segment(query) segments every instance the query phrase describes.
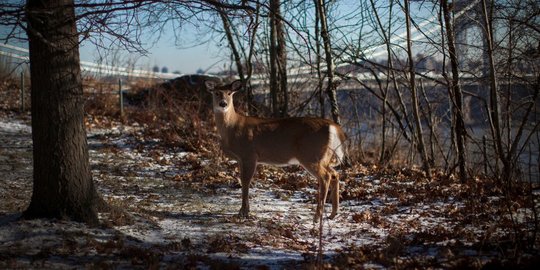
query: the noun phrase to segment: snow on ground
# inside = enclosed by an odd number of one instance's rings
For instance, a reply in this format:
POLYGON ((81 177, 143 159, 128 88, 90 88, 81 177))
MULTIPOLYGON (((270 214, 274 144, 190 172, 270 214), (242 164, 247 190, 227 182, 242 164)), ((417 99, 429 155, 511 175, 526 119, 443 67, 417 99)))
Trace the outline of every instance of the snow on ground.
MULTIPOLYGON (((44 220, 19 220, 20 212, 25 209, 31 194, 31 149, 30 128, 23 122, 10 119, 0 121, 0 193, 3 199, 0 205, 0 267, 17 268, 21 267, 44 268, 95 267, 141 268, 164 267, 181 268, 262 267, 267 269, 296 268, 299 264, 313 262, 318 248, 318 225, 313 223, 315 190, 313 184, 297 189, 284 188, 278 184, 281 176, 270 169, 262 168, 250 191, 251 218, 246 220, 235 217, 240 207, 241 198, 234 162, 216 163, 195 153, 160 147, 153 141, 146 141, 140 133, 142 127, 121 126, 111 129, 90 129, 88 135, 92 173, 99 191, 109 204, 126 211, 127 215, 120 213, 100 214, 105 226, 98 228, 91 228, 72 222, 44 220), (200 175, 201 170, 209 174, 208 178, 200 175)), ((473 246, 486 232, 506 234, 488 226, 472 227, 460 226, 451 215, 466 206, 463 202, 450 196, 444 200, 418 200, 413 194, 378 192, 391 184, 408 190, 416 185, 414 180, 391 182, 387 179, 367 175, 353 174, 344 188, 347 193, 358 192, 366 196, 342 201, 340 214, 333 220, 323 219, 323 248, 326 261, 338 258, 341 253, 359 247, 389 254, 421 254, 422 258, 448 260, 456 253, 447 247, 457 244, 473 246), (437 238, 432 235, 448 235, 457 231, 462 235, 463 239, 437 238), (412 244, 404 248, 404 240, 412 244)), ((366 268, 382 268, 389 267, 378 262, 368 261, 361 265, 366 268)), ((295 178, 306 179, 306 173, 291 171, 295 178)), ((463 251, 475 253, 475 249, 463 251)))
POLYGON ((0 119, 0 131, 4 133, 27 134, 31 133, 31 127, 27 124, 19 120, 13 120, 7 121, 3 119, 0 119))
MULTIPOLYGON (((250 191, 251 213, 254 219, 242 220, 235 217, 240 207, 241 191, 239 187, 221 186, 211 189, 202 189, 173 180, 176 176, 189 173, 191 169, 175 166, 175 160, 189 157, 192 153, 185 152, 165 153, 157 159, 135 149, 136 145, 128 138, 100 132, 101 136, 97 137, 90 134, 90 150, 93 165, 110 163, 112 159, 120 162, 115 165, 128 176, 114 176, 115 185, 99 185, 110 180, 109 170, 95 170, 99 176, 95 178, 98 183, 98 187, 107 186, 107 190, 101 190, 110 200, 123 204, 133 202, 135 208, 144 208, 143 212, 148 213, 154 226, 141 226, 137 223, 131 225, 116 227, 122 233, 147 243, 157 244, 170 243, 177 241, 189 241, 191 248, 198 250, 211 250, 213 241, 221 242, 221 238, 234 243, 242 243, 240 247, 220 255, 224 258, 268 264, 273 262, 302 261, 306 253, 315 252, 318 244, 317 231, 318 225, 313 224, 315 188, 298 191, 291 191, 267 186, 263 180, 257 179, 250 191), (105 141, 110 145, 123 150, 107 152, 100 151, 105 141)), ((331 255, 344 246, 372 244, 386 237, 386 232, 374 228, 370 228, 361 223, 350 223, 352 214, 363 207, 346 202, 340 215, 334 220, 325 220, 325 232, 324 241, 326 254, 331 255)), ((206 166, 219 166, 219 164, 207 164, 206 166)), ((204 164, 204 160, 195 161, 204 164)))

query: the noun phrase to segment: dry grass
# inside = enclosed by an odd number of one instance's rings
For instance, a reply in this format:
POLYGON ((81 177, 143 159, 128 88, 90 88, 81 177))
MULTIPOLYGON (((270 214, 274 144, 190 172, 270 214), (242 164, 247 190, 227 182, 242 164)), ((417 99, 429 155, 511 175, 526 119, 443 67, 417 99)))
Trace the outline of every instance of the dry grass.
MULTIPOLYGON (((388 232, 388 236, 373 244, 346 246, 337 251, 338 255, 322 266, 326 269, 357 269, 373 263, 388 268, 422 268, 478 269, 485 267, 527 267, 539 262, 534 225, 529 212, 524 221, 518 221, 520 209, 533 209, 536 203, 526 187, 517 188, 515 193, 503 196, 498 184, 491 179, 474 179, 467 183, 460 184, 450 176, 438 173, 431 179, 425 178, 420 170, 405 167, 383 168, 373 165, 360 164, 357 159, 351 167, 342 171, 343 188, 340 195, 344 204, 361 205, 363 211, 348 211, 342 220, 352 226, 367 227, 388 232), (444 219, 444 223, 434 226, 423 224, 417 220, 444 219), (406 214, 418 214, 418 218, 408 219, 406 214), (477 254, 472 256, 466 254, 472 250, 477 254)), ((102 174, 99 185, 108 189, 107 201, 115 209, 127 210, 107 213, 102 218, 108 226, 130 225, 144 220, 146 226, 156 226, 159 220, 178 214, 179 210, 161 209, 155 205, 159 201, 172 202, 177 206, 183 205, 180 198, 166 192, 172 189, 209 197, 221 195, 224 187, 229 191, 237 187, 238 172, 236 164, 225 161, 220 151, 210 108, 192 95, 185 99, 163 88, 145 97, 144 101, 136 105, 127 105, 124 116, 119 116, 117 104, 118 100, 112 85, 99 91, 88 91, 86 124, 91 129, 103 128, 136 127, 137 132, 125 132, 123 139, 129 138, 130 154, 139 154, 146 159, 137 164, 128 163, 122 155, 125 150, 103 138, 99 138, 106 146, 99 150, 107 155, 92 170, 102 174), (157 172, 151 176, 146 176, 148 163, 188 169, 184 174, 164 175, 157 172), (172 152, 190 152, 183 159, 165 159, 165 155, 172 152)), ((195 239, 180 238, 163 245, 144 246, 121 234, 111 236, 104 241, 95 241, 90 235, 81 246, 71 242, 72 237, 64 237, 63 245, 56 250, 44 250, 33 259, 60 254, 64 256, 68 247, 74 250, 95 250, 105 259, 100 262, 90 262, 89 267, 113 267, 116 259, 126 261, 133 267, 150 268, 163 266, 163 257, 174 252, 186 252, 184 261, 168 265, 172 268, 190 268, 202 264, 221 269, 225 268, 238 269, 239 264, 214 259, 208 255, 216 253, 245 254, 248 243, 262 246, 270 244, 277 248, 288 247, 306 254, 302 267, 309 269, 317 267, 313 253, 316 247, 308 241, 317 232, 307 235, 296 224, 266 218, 244 221, 219 215, 212 222, 234 226, 249 226, 266 231, 265 235, 213 234, 208 236, 202 249, 195 239)), ((271 191, 276 201, 288 201, 295 190, 305 191, 306 202, 312 202, 314 197, 309 193, 317 184, 299 169, 259 167, 257 179, 264 179, 263 188, 271 191)), ((205 201, 189 201, 191 209, 204 209, 205 201)), ((359 230, 349 237, 359 237, 370 232, 359 230)), ((19 211, 22 198, 11 198, 18 201, 14 207, 19 211)), ((2 260, 18 254, 1 254, 2 260)), ((145 91, 141 85, 138 91, 145 91)))
MULTIPOLYGON (((6 65, 1 63, 1 57, 0 60, 0 110, 3 111, 21 112, 22 107, 21 90, 21 79, 20 74, 16 74, 11 70, 7 70, 1 66, 6 65)), ((27 112, 30 108, 30 98, 29 79, 27 75, 24 75, 22 79, 24 82, 24 108, 27 112)))

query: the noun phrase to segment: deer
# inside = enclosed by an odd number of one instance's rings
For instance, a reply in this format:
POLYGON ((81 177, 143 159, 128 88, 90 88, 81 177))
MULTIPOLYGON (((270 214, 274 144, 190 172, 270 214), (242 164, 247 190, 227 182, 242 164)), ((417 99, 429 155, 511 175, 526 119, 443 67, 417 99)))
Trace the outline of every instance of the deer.
POLYGON ((242 87, 241 81, 237 80, 227 84, 218 85, 213 81, 205 81, 205 86, 212 96, 212 103, 216 126, 220 137, 221 148, 225 155, 237 161, 239 165, 242 202, 238 217, 249 218, 249 188, 258 164, 262 164, 278 166, 299 165, 318 180, 318 191, 316 212, 314 218, 315 223, 321 217, 330 185, 332 185, 332 211, 329 218, 333 219, 337 214, 339 206, 339 175, 334 168, 344 161, 346 135, 339 125, 328 119, 305 117, 275 118, 263 118, 243 115, 235 111, 233 97, 242 87))

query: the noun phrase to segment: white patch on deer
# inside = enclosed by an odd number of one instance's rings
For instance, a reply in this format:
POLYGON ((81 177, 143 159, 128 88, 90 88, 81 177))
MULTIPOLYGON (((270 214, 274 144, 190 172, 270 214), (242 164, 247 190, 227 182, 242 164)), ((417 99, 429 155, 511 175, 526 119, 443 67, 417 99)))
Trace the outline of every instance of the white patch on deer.
POLYGON ((228 106, 224 108, 220 106, 214 106, 213 110, 215 114, 216 113, 220 113, 224 114, 229 110, 230 106, 228 106))
POLYGON ((334 125, 330 125, 329 128, 329 142, 328 146, 330 150, 334 153, 334 156, 337 160, 337 165, 343 162, 344 155, 343 144, 339 136, 336 128, 334 125))
POLYGON ((259 164, 270 165, 280 167, 285 167, 291 165, 301 165, 297 158, 294 157, 285 163, 281 163, 263 162, 256 162, 259 164))
POLYGON ((287 163, 289 165, 300 165, 300 162, 294 157, 290 159, 287 163))

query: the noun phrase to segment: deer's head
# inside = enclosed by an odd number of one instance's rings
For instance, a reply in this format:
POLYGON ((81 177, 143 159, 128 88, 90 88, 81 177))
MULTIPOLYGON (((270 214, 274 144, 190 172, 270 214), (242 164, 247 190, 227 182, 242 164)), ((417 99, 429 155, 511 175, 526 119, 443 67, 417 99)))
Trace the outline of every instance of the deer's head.
POLYGON ((242 84, 240 80, 237 80, 231 83, 219 86, 218 87, 214 81, 205 81, 205 85, 207 90, 212 94, 213 104, 213 111, 217 113, 225 113, 230 110, 234 106, 233 101, 233 95, 242 88, 242 84))

